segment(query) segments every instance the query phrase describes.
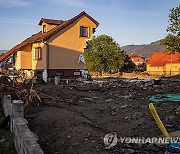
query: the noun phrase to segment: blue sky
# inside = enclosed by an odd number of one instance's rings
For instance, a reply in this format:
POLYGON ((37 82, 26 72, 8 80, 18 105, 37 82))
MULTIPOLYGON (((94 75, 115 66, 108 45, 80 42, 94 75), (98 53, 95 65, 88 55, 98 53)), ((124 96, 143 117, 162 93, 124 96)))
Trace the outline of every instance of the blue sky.
POLYGON ((111 36, 122 46, 130 44, 146 44, 158 40, 162 38, 167 34, 166 29, 168 25, 168 16, 170 9, 179 5, 180 5, 180 0, 0 0, 0 49, 9 49, 11 48, 33 34, 39 31, 41 27, 37 25, 41 17, 66 20, 73 17, 79 13, 84 10, 85 11, 99 22, 100 24, 96 32, 96 35, 106 34, 111 36))

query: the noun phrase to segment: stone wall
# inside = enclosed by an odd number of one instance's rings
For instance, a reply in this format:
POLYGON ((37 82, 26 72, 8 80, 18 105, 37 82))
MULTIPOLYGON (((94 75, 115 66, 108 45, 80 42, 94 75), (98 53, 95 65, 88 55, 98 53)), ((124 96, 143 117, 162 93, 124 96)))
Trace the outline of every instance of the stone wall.
POLYGON ((11 100, 11 96, 9 95, 6 96, 4 96, 2 106, 3 104, 4 112, 4 113, 6 117, 9 115, 10 115, 10 129, 13 135, 15 146, 16 149, 18 154, 43 154, 43 152, 38 143, 37 144, 38 139, 36 135, 30 131, 27 125, 28 123, 26 119, 24 117, 24 103, 20 100, 11 100))

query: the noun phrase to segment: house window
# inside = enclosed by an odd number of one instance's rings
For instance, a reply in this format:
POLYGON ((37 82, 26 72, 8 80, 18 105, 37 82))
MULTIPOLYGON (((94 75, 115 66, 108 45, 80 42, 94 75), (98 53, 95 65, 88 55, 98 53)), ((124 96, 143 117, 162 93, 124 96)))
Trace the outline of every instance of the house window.
POLYGON ((43 33, 47 32, 46 31, 46 25, 43 25, 43 33))
POLYGON ((74 74, 74 76, 80 76, 81 74, 81 72, 79 71, 75 71, 74 74))
POLYGON ((80 36, 83 37, 88 37, 88 27, 80 26, 80 36))
POLYGON ((42 51, 41 47, 37 47, 39 48, 35 48, 34 51, 34 59, 39 60, 37 59, 42 59, 42 51))
POLYGON ((56 74, 56 76, 64 76, 64 72, 62 71, 57 71, 56 74))

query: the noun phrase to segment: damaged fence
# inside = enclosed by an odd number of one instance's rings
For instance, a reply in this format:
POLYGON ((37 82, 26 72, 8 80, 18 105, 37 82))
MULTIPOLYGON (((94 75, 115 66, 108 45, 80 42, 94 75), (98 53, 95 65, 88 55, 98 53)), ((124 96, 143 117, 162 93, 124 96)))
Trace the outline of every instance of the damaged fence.
POLYGON ((35 134, 30 131, 27 125, 28 123, 26 119, 24 117, 24 103, 20 100, 11 100, 11 95, 6 95, 8 96, 4 96, 2 105, 4 109, 4 113, 6 117, 9 116, 10 116, 10 128, 11 132, 12 132, 16 150, 18 154, 43 154, 43 152, 38 143, 37 142, 38 138, 35 135, 35 134))

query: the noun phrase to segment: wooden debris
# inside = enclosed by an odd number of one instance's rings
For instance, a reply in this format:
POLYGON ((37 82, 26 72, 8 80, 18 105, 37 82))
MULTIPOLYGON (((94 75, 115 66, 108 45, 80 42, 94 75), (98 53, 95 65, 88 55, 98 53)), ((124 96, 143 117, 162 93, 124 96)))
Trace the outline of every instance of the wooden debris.
POLYGON ((24 103, 25 109, 27 109, 33 105, 35 105, 39 106, 42 102, 41 98, 47 98, 52 100, 57 100, 59 99, 51 95, 35 89, 32 82, 32 78, 31 80, 23 80, 23 82, 19 82, 15 79, 11 79, 11 78, 4 74, 4 76, 0 77, 0 92, 1 96, 7 95, 8 94, 12 95, 13 99, 22 100, 24 103))

